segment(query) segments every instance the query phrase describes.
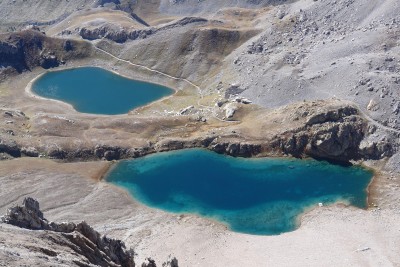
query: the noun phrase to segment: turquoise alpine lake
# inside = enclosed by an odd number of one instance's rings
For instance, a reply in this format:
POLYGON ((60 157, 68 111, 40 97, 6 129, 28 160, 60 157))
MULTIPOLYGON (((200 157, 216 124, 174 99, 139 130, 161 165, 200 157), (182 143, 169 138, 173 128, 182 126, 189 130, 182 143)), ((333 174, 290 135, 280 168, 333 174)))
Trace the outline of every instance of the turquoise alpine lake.
POLYGON ((112 115, 123 114, 133 109, 147 104, 172 94, 173 90, 169 88, 155 84, 129 79, 100 68, 94 67, 84 67, 80 68, 50 72, 46 73, 33 83, 32 90, 35 94, 44 97, 63 101, 72 105, 77 111, 86 113, 112 115))
POLYGON ((372 172, 358 166, 347 167, 328 163, 324 161, 308 160, 264 158, 254 159, 235 158, 200 149, 185 150, 159 153, 136 159, 121 161, 106 174, 106 181, 125 189, 137 200, 149 206, 176 213, 192 213, 225 223, 232 231, 260 235, 274 235, 294 230, 298 227, 300 215, 308 209, 314 207, 318 207, 319 203, 326 205, 341 202, 361 208, 367 208, 367 188, 373 176, 372 172))

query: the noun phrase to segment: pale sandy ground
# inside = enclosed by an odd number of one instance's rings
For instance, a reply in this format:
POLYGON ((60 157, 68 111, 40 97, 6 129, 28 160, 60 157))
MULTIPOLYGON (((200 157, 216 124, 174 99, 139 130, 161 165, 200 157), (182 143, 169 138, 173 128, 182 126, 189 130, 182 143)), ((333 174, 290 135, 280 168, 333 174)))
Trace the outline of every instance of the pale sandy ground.
MULTIPOLYGON (((301 228, 293 232, 275 236, 254 236, 216 230, 210 227, 172 225, 167 233, 159 233, 153 238, 142 241, 138 251, 145 254, 156 255, 161 259, 166 257, 171 250, 180 259, 184 266, 400 266, 399 253, 400 231, 398 225, 400 216, 390 211, 372 212, 340 207, 327 207, 319 210, 315 210, 304 217, 301 228), (155 240, 164 240, 160 244, 155 240)), ((165 231, 162 227, 159 231, 165 231)))
MULTIPOLYGON (((170 254, 177 257, 181 266, 400 266, 400 213, 397 205, 391 208, 380 207, 363 210, 339 205, 328 207, 317 208, 303 216, 301 226, 298 230, 277 236, 255 236, 235 233, 216 223, 191 215, 179 216, 148 208, 135 202, 122 190, 103 182, 94 181, 109 164, 105 162, 85 163, 55 163, 49 160, 23 158, 10 161, 0 162, 0 212, 4 214, 6 207, 16 203, 20 203, 25 196, 32 196, 38 198, 47 219, 60 221, 67 220, 79 221, 85 219, 102 233, 123 239, 128 245, 133 247, 138 255, 137 262, 149 256, 153 257, 159 262, 165 261, 170 254)), ((399 195, 398 189, 391 193, 399 195)))

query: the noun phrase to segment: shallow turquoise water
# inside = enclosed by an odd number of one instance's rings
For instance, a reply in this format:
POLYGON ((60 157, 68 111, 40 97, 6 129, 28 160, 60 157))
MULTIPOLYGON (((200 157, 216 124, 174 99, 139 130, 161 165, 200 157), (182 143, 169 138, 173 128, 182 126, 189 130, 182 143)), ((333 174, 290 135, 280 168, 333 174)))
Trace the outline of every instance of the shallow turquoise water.
POLYGON ((340 201, 362 208, 367 207, 367 188, 373 174, 369 171, 360 167, 345 167, 331 164, 322 161, 287 159, 252 159, 234 158, 199 149, 193 149, 155 154, 138 159, 122 161, 115 166, 107 175, 106 180, 129 191, 133 197, 147 205, 175 213, 194 213, 220 221, 228 226, 231 230, 251 234, 272 235, 294 230, 298 225, 297 220, 300 214, 310 207, 316 206, 320 201, 325 205, 340 201))
POLYGON ((46 73, 32 84, 32 91, 36 94, 43 97, 64 101, 72 105, 77 111, 87 113, 113 115, 126 113, 132 109, 144 105, 172 94, 174 91, 169 88, 155 84, 138 81, 126 78, 100 68, 92 67, 84 67, 80 68, 46 73))

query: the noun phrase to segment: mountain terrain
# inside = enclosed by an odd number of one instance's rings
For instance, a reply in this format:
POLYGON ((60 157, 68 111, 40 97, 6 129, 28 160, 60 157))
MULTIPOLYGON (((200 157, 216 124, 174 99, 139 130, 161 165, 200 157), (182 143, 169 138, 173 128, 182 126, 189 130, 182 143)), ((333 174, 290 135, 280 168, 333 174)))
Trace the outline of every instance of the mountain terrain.
MULTIPOLYGON (((365 0, 121 0, 2 0, 0 4, 0 147, 0 176, 8 190, 0 190, 0 206, 4 213, 7 207, 21 203, 26 196, 32 196, 48 209, 52 220, 86 220, 101 234, 108 233, 133 247, 141 262, 151 256, 161 263, 170 254, 175 254, 184 266, 206 265, 241 266, 252 264, 262 266, 269 258, 252 252, 265 249, 277 252, 277 247, 298 242, 287 261, 272 261, 278 266, 287 266, 298 260, 301 266, 322 266, 331 258, 336 266, 396 266, 400 264, 400 254, 392 249, 398 244, 399 233, 393 230, 399 216, 400 158, 399 145, 400 127, 400 3, 395 0, 370 1, 365 0), (249 157, 309 157, 349 164, 361 164, 374 170, 375 176, 369 188, 369 209, 365 211, 335 206, 312 211, 303 216, 300 230, 277 237, 244 237, 236 233, 232 234, 221 226, 194 216, 178 217, 143 207, 127 197, 121 200, 127 209, 118 208, 120 191, 101 180, 111 161, 144 156, 152 153, 195 147, 199 147, 234 156, 249 157), (173 95, 122 115, 108 116, 79 113, 69 105, 33 95, 30 88, 35 79, 48 71, 68 69, 82 66, 95 66, 107 69, 127 77, 168 86, 176 90, 173 95), (229 251, 246 250, 247 242, 251 243, 252 251, 233 258, 229 251), (319 241, 300 252, 302 240, 314 240, 317 235, 319 241), (366 217, 362 232, 355 227, 366 217), (84 204, 99 212, 95 214, 84 209, 84 204), (26 180, 35 182, 32 188, 23 185, 26 180), (370 238, 362 233, 368 231, 375 233, 370 238), (299 260, 299 254, 313 257, 299 260), (104 194, 105 208, 99 194, 104 194), (201 246, 208 243, 212 250, 201 246)), ((1 230, 19 235, 26 231, 3 225, 1 230)), ((29 232, 28 237, 38 238, 37 232, 29 232)))

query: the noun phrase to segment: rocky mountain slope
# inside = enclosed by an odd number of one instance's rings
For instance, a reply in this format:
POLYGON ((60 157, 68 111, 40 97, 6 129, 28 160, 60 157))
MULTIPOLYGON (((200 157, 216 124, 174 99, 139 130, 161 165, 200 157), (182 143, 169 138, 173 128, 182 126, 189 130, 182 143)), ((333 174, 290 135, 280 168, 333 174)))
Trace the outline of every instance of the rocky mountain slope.
POLYGON ((336 97, 356 102, 362 110, 374 119, 385 125, 400 130, 399 110, 400 98, 399 82, 400 76, 399 41, 400 31, 399 2, 390 0, 375 2, 356 0, 343 0, 341 1, 316 1, 312 3, 305 1, 278 6, 267 18, 268 22, 266 30, 233 54, 227 61, 227 66, 233 70, 235 79, 226 82, 238 84, 243 91, 242 95, 263 106, 271 108, 298 101, 336 97))
POLYGON ((61 39, 47 37, 44 33, 40 32, 38 28, 34 28, 18 32, 0 34, 0 78, 15 72, 20 73, 25 70, 31 70, 34 68, 39 66, 45 69, 53 68, 65 63, 71 59, 77 59, 87 57, 91 55, 92 49, 90 45, 81 41, 61 39))
POLYGON ((120 10, 132 15, 134 18, 143 22, 148 21, 151 25, 154 18, 159 19, 164 16, 188 16, 201 13, 212 13, 219 9, 229 7, 256 8, 266 6, 270 4, 279 4, 287 1, 284 0, 273 0, 243 1, 230 0, 216 1, 180 0, 176 1, 164 0, 153 0, 149 1, 137 0, 82 0, 58 1, 38 0, 33 2, 22 0, 4 0, 0 2, 0 30, 15 30, 28 25, 33 24, 39 26, 45 26, 57 23, 65 19, 71 14, 95 8, 99 9, 104 8, 108 8, 120 10))
MULTIPOLYGON (((399 20, 398 13, 399 4, 393 0, 387 0, 373 3, 363 0, 319 1, 188 1, 76 1, 62 2, 54 9, 64 15, 79 13, 84 14, 91 8, 100 14, 97 20, 108 10, 116 9, 131 15, 137 13, 143 23, 138 31, 124 32, 116 22, 93 29, 87 29, 78 25, 72 30, 79 29, 80 35, 91 40, 104 37, 120 42, 130 39, 143 39, 155 30, 150 27, 146 27, 155 15, 168 21, 194 15, 208 19, 213 18, 220 23, 220 27, 214 26, 214 31, 231 24, 240 30, 246 20, 252 20, 251 27, 260 31, 259 35, 227 58, 226 66, 234 72, 227 77, 230 81, 216 78, 215 82, 238 83, 253 101, 264 106, 272 107, 306 99, 316 99, 336 96, 357 102, 375 118, 389 125, 396 127, 397 99, 398 62, 396 58, 399 20), (247 10, 263 11, 261 15, 253 14, 247 10), (232 9, 231 17, 225 14, 232 9), (385 106, 390 106, 391 110, 386 110, 385 106), (290 93, 282 97, 286 92, 290 93)), ((159 46, 160 41, 172 34, 179 40, 167 40, 176 47, 191 49, 197 50, 192 46, 210 43, 226 46, 231 44, 230 36, 238 33, 226 34, 214 40, 213 34, 206 35, 204 41, 196 39, 196 35, 186 34, 184 30, 170 30, 168 33, 152 39, 151 44, 139 42, 125 45, 124 50, 130 51, 121 54, 124 58, 143 61, 151 55, 142 49, 143 47, 152 52, 149 62, 166 57, 169 61, 168 55, 160 54, 159 49, 169 50, 176 58, 177 53, 171 47, 159 46), (145 53, 145 57, 134 57, 145 53)), ((43 1, 39 1, 33 6, 24 1, 10 1, 2 1, 0 10, 9 14, 2 16, 9 24, 18 25, 13 19, 22 18, 21 11, 29 10, 29 18, 39 18, 49 7, 43 1)), ((201 58, 201 54, 193 53, 193 57, 186 60, 199 68, 213 63, 202 64, 193 60, 201 58)), ((189 77, 194 70, 182 65, 180 72, 182 76, 189 77)), ((72 18, 66 18, 59 21, 49 23, 49 28, 68 22, 72 18)), ((131 17, 132 23, 137 23, 136 17, 131 17)), ((159 66, 159 69, 166 70, 166 66, 159 66)), ((249 34, 244 39, 248 39, 253 36, 249 34)), ((104 17, 103 21, 113 21, 104 17)), ((178 66, 182 62, 173 62, 178 66)), ((210 48, 206 46, 204 52, 210 48)), ((231 51, 238 46, 233 46, 231 51)))
MULTIPOLYGON (((147 252, 164 250, 177 244, 191 244, 180 249, 180 255, 187 255, 189 250, 197 265, 203 260, 199 252, 229 251, 221 260, 222 265, 235 266, 229 258, 236 244, 249 239, 240 236, 225 247, 225 236, 213 231, 206 241, 219 240, 209 251, 196 242, 210 223, 198 219, 189 229, 180 216, 162 214, 133 204, 128 196, 124 196, 124 205, 120 207, 122 193, 97 181, 89 183, 80 176, 74 178, 70 171, 82 166, 126 158, 138 157, 152 153, 177 149, 200 147, 235 156, 288 156, 321 158, 335 161, 362 162, 377 171, 370 189, 371 209, 363 212, 348 210, 334 226, 352 224, 348 231, 328 229, 313 249, 306 251, 302 243, 297 251, 318 253, 322 243, 328 246, 321 258, 328 259, 334 255, 350 255, 351 263, 392 262, 395 267, 400 257, 392 246, 382 262, 387 240, 397 241, 394 227, 399 209, 400 65, 400 3, 396 0, 371 1, 367 0, 281 0, 201 0, 100 0, 38 1, 0 0, 0 89, 0 159, 21 158, 2 163, 0 177, 8 189, 1 191, 3 208, 27 195, 34 193, 45 198, 44 203, 57 218, 80 218, 93 219, 92 224, 107 233, 107 225, 113 224, 112 232, 147 252), (122 115, 101 116, 76 112, 71 106, 32 95, 29 90, 32 80, 49 68, 62 69, 86 65, 97 66, 117 72, 128 77, 162 84, 176 89, 175 95, 122 115), (369 254, 355 253, 354 245, 362 235, 366 243, 370 241, 368 233, 376 231, 380 233, 375 249, 369 254), (67 161, 97 161, 71 165, 52 162, 48 159, 67 161), (354 234, 355 221, 362 222, 363 233, 354 234), (164 241, 152 247, 156 235, 175 242, 164 241), (182 223, 180 229, 171 240, 169 230, 182 223), (102 199, 105 191, 113 201, 107 203, 102 199), (379 216, 381 207, 385 209, 382 224, 379 216), (57 179, 47 177, 50 168, 57 179), (28 25, 40 25, 40 30, 35 27, 24 28, 28 25), (342 241, 353 236, 343 247, 342 241), (114 222, 121 215, 125 221, 114 222), (186 236, 191 236, 194 241, 187 242, 186 236), (76 194, 72 203, 69 194, 76 194), (96 208, 104 213, 92 213, 96 208)), ((118 242, 95 235, 103 241, 99 242, 88 239, 84 232, 93 232, 86 224, 75 224, 61 233, 54 230, 71 224, 50 224, 35 211, 43 229, 36 231, 23 229, 5 224, 0 224, 1 256, 21 264, 30 256, 40 265, 46 261, 62 266, 62 259, 69 264, 111 264, 113 257, 103 245, 118 242), (64 259, 49 245, 67 253, 64 259), (94 249, 89 256, 83 248, 88 246, 94 249), (39 244, 44 250, 36 251, 33 244, 39 244), (13 236, 10 244, 2 236, 13 236)), ((265 245, 281 240, 293 245, 290 235, 274 239, 258 239, 255 251, 266 252, 265 245)), ((306 229, 310 245, 329 218, 306 229)), ((244 258, 262 265, 266 259, 260 260, 249 253, 244 258)), ((151 259, 144 266, 154 266, 151 259)), ((331 215, 336 220, 337 208, 331 215)))
MULTIPOLYGON (((357 105, 361 116, 365 117, 362 122, 354 117, 346 122, 352 129, 344 128, 344 121, 339 120, 340 128, 330 119, 322 122, 333 122, 334 126, 322 131, 314 125, 307 125, 305 118, 300 119, 305 125, 294 129, 288 126, 287 131, 280 131, 275 141, 271 138, 264 142, 268 147, 276 141, 275 150, 299 156, 304 154, 319 157, 343 159, 377 159, 395 154, 397 150, 398 119, 400 100, 398 87, 399 69, 396 57, 398 50, 396 37, 398 33, 397 4, 391 0, 367 4, 364 0, 318 1, 219 1, 216 6, 221 9, 211 9, 210 1, 153 1, 117 2, 111 4, 96 2, 94 8, 88 11, 82 10, 77 13, 79 18, 89 18, 93 22, 101 18, 103 23, 87 26, 88 20, 81 21, 73 15, 46 28, 56 39, 31 30, 3 35, 3 64, 13 66, 16 70, 30 69, 35 66, 50 67, 57 66, 67 58, 76 59, 84 56, 105 57, 144 66, 170 77, 191 81, 189 87, 196 87, 197 91, 191 98, 197 102, 193 109, 202 122, 214 117, 219 120, 236 119, 235 110, 242 105, 239 97, 245 97, 247 102, 268 108, 276 108, 296 102, 337 98, 351 101, 357 105), (131 14, 135 11, 140 15, 141 24, 127 27, 127 20, 120 21, 120 14, 114 10, 131 14), (151 26, 148 22, 155 17, 172 21, 151 26), (60 30, 74 20, 74 26, 67 31, 60 30), (208 102, 203 108, 198 101, 206 97, 208 102), (111 17, 115 18, 105 26, 103 22, 111 17), (91 42, 75 41, 79 37, 91 42), (380 42, 381 38, 386 40, 384 48, 380 42), (329 146, 323 152, 322 143, 329 146), (184 17, 193 13, 196 17, 184 17)), ((153 145, 147 147, 144 153, 138 152, 144 149, 142 145, 133 149, 127 141, 124 145, 109 145, 105 140, 98 144, 86 143, 78 150, 58 143, 55 150, 43 142, 33 145, 24 139, 19 139, 18 128, 13 124, 6 123, 5 127, 15 135, 2 137, 3 152, 11 151, 11 155, 40 155, 37 151, 54 158, 92 158, 96 155, 101 158, 107 153, 107 159, 115 159, 144 154, 159 150, 153 145), (31 153, 25 148, 35 146, 36 153, 31 153)), ((69 130, 62 133, 59 125, 53 130, 42 132, 42 127, 34 125, 42 119, 36 118, 29 123, 31 134, 39 136, 63 136, 63 141, 70 137, 69 130)), ((80 128, 88 123, 82 121, 82 125, 72 125, 67 127, 78 127, 73 136, 80 136, 80 128)), ((209 146, 214 143, 200 140, 191 146, 209 146)), ((235 142, 249 141, 249 136, 243 136, 235 142)), ((191 94, 186 83, 183 91, 191 94)), ((156 138, 151 144, 165 141, 156 138)), ((183 139, 181 147, 187 146, 183 139)), ((256 155, 257 151, 246 154, 256 155)), ((131 21, 139 21, 139 16, 131 21)), ((260 124, 270 124, 268 120, 260 124)))
MULTIPOLYGON (((66 222, 60 223, 50 222, 45 219, 39 208, 39 203, 34 199, 28 197, 24 199, 23 205, 10 208, 5 216, 1 217, 0 230, 0 265, 5 266, 76 266, 82 267, 85 266, 135 267, 134 251, 126 249, 124 242, 101 235, 92 228, 84 221, 78 224, 66 222)), ((162 266, 171 267, 178 267, 178 261, 174 258, 162 264, 162 266)), ((143 267, 152 267, 157 265, 151 258, 141 265, 143 267)))
MULTIPOLYGON (((319 1, 150 1, 134 1, 127 5, 123 0, 117 6, 98 8, 104 12, 108 9, 118 9, 131 14, 138 13, 143 21, 153 21, 153 17, 171 22, 171 26, 142 24, 129 31, 116 22, 95 27, 76 24, 66 36, 81 36, 89 40, 107 38, 96 45, 122 58, 137 63, 144 63, 148 66, 175 76, 188 78, 198 83, 206 93, 215 94, 219 90, 228 90, 233 84, 240 89, 236 90, 255 103, 265 107, 272 108, 303 100, 327 99, 335 97, 355 102, 371 118, 388 127, 399 129, 399 73, 398 44, 400 18, 398 14, 400 9, 398 1, 392 0, 373 2, 362 0, 319 1), (205 20, 194 24, 178 23, 187 16, 196 16, 205 20), (120 42, 127 42, 121 47, 120 42)), ((56 35, 62 34, 52 28, 67 28, 68 19, 49 27, 49 31, 56 35)), ((138 20, 131 18, 133 23, 138 20)))

